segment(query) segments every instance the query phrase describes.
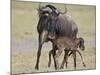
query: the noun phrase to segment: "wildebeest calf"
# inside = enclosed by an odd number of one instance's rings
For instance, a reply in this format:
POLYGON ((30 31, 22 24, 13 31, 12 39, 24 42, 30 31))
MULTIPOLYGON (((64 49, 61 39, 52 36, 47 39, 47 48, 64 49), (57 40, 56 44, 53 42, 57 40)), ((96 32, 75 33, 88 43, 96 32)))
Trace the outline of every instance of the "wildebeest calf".
MULTIPOLYGON (((69 57, 72 53, 74 60, 74 67, 76 70, 76 52, 79 53, 80 57, 81 55, 81 59, 84 67, 86 66, 83 60, 83 59, 82 55, 78 49, 79 48, 82 50, 86 49, 85 48, 84 43, 84 39, 80 37, 80 38, 73 39, 66 37, 60 37, 56 39, 52 39, 53 44, 56 45, 57 49, 56 51, 55 58, 57 66, 57 69, 59 69, 59 66, 58 59, 62 52, 65 51, 65 53, 63 61, 60 68, 63 68, 64 67, 64 63, 66 63, 66 67, 67 67, 67 63, 68 55, 69 57)), ((51 53, 52 55, 55 50, 51 50, 49 53, 49 61, 48 65, 50 68, 51 60, 51 53)))

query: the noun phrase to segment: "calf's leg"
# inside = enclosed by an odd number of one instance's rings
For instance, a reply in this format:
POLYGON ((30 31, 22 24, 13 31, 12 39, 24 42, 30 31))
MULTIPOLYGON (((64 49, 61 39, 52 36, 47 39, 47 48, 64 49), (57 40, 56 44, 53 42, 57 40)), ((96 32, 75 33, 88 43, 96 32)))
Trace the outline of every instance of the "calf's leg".
POLYGON ((76 50, 79 54, 80 55, 83 66, 86 67, 85 63, 84 63, 82 55, 79 50, 76 50))
POLYGON ((53 50, 50 50, 49 53, 49 58, 48 67, 52 66, 51 65, 51 55, 53 54, 53 50))
POLYGON ((54 55, 56 67, 55 68, 55 69, 59 69, 59 64, 58 59, 61 54, 63 50, 57 50, 57 52, 55 56, 54 55))
POLYGON ((76 50, 74 50, 73 53, 74 65, 74 69, 76 69, 76 50))
POLYGON ((63 52, 65 53, 64 56, 62 63, 60 67, 62 70, 64 67, 65 62, 66 63, 66 67, 67 67, 67 63, 68 53, 70 51, 66 50, 63 52))

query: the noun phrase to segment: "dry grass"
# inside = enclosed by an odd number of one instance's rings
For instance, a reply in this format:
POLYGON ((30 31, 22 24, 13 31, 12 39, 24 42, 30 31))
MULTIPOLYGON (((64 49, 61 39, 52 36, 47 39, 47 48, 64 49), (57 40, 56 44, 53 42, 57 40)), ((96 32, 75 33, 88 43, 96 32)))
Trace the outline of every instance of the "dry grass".
MULTIPOLYGON (((48 53, 51 49, 51 43, 45 43, 42 49, 42 53, 40 61, 40 69, 38 71, 34 69, 36 61, 36 56, 38 45, 38 38, 37 40, 38 35, 36 27, 37 27, 38 17, 37 13, 38 3, 28 2, 21 2, 13 0, 12 3, 12 65, 11 63, 12 70, 12 74, 28 73, 41 72, 55 71, 52 60, 52 64, 50 68, 48 68, 48 53)), ((82 52, 84 59, 85 62, 87 67, 84 68, 81 63, 80 58, 77 54, 77 70, 90 69, 94 69, 96 68, 95 64, 96 60, 95 53, 96 53, 95 44, 95 6, 89 6, 71 5, 67 5, 68 10, 68 14, 72 15, 73 19, 74 19, 78 26, 79 30, 78 36, 80 36, 84 38, 85 40, 86 51, 82 52)), ((67 69, 59 70, 62 71, 74 70, 73 64, 73 60, 71 56, 69 59, 68 66, 68 68, 67 69)), ((63 7, 63 5, 62 4, 56 5, 58 4, 53 4, 56 6, 62 9, 63 7)), ((63 53, 62 56, 59 58, 62 59, 63 57, 63 53)), ((59 60, 61 64, 61 62, 63 60, 59 60)))
MULTIPOLYGON (((14 74, 25 73, 29 73, 42 72, 46 72, 55 71, 54 65, 52 60, 52 64, 50 68, 48 68, 47 64, 48 66, 48 51, 42 51, 42 53, 40 61, 40 68, 37 72, 37 70, 35 70, 34 66, 35 68, 36 58, 36 51, 32 51, 22 52, 17 51, 19 52, 14 53, 16 52, 12 53, 15 55, 12 55, 12 73, 14 74)), ((83 53, 82 52, 84 60, 86 64, 86 67, 82 67, 84 66, 82 65, 80 57, 78 57, 79 56, 77 53, 77 68, 76 70, 82 70, 91 69, 95 69, 95 52, 92 48, 91 53, 89 50, 88 48, 88 50, 83 53)), ((68 62, 68 66, 67 70, 66 68, 62 70, 57 70, 60 71, 74 70, 73 60, 72 56, 70 57, 69 58, 68 62)), ((62 56, 61 55, 60 59, 63 59, 63 53, 62 56)), ((62 60, 59 60, 60 62, 61 65, 62 60)))

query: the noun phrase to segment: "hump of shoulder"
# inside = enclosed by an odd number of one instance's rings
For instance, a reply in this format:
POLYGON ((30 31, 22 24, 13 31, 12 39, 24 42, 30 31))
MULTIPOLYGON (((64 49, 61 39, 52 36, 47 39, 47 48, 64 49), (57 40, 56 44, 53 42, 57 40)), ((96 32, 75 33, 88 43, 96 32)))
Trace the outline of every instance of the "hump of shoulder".
POLYGON ((58 20, 62 20, 68 22, 73 22, 73 19, 71 15, 65 14, 60 14, 58 18, 60 19, 58 20))
POLYGON ((70 25, 74 25, 75 23, 71 15, 65 14, 60 14, 58 18, 59 22, 63 23, 64 24, 70 25))

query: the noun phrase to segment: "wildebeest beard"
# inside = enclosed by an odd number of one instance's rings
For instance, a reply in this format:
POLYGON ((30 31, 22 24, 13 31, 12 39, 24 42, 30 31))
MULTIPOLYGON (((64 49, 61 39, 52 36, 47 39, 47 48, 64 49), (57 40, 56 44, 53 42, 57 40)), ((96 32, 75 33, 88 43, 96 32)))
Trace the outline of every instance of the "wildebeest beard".
POLYGON ((48 23, 49 18, 46 16, 44 15, 40 17, 37 28, 37 29, 40 34, 43 30, 47 30, 48 32, 48 28, 49 22, 48 23))
POLYGON ((41 16, 39 20, 38 27, 37 28, 39 33, 43 32, 43 30, 46 30, 48 33, 48 39, 55 39, 56 33, 56 28, 57 16, 59 16, 54 14, 52 15, 45 15, 45 14, 41 16))

